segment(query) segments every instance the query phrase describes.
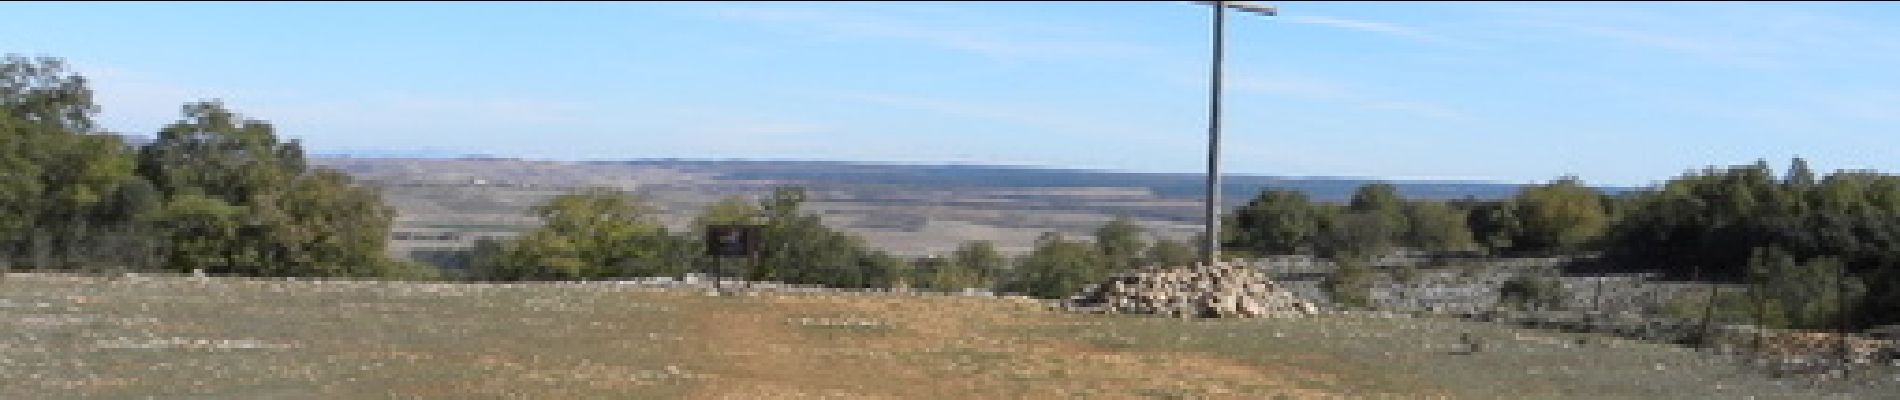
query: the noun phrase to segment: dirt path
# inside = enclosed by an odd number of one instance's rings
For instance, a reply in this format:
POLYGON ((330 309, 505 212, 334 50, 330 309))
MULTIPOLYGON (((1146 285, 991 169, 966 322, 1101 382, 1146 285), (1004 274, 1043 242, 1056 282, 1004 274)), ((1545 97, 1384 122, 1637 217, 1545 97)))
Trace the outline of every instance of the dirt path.
POLYGON ((694 318, 704 336, 695 350, 707 360, 698 367, 704 379, 692 398, 720 399, 805 398, 1223 398, 1329 398, 1338 396, 1309 388, 1333 381, 1335 377, 1291 367, 1261 368, 1203 354, 1112 350, 1074 339, 1028 334, 1017 328, 1034 323, 1044 325, 1067 316, 1037 309, 1034 305, 965 298, 885 299, 870 297, 776 296, 727 301, 712 299, 694 318))

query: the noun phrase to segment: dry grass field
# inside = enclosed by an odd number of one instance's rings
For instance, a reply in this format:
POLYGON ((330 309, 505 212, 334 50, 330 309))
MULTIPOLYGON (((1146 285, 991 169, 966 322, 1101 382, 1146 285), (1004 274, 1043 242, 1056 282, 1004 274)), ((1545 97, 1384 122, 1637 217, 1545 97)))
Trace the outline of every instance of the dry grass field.
POLYGON ((478 285, 435 283, 332 282, 170 277, 120 278, 11 274, 0 285, 0 399, 122 398, 263 399, 421 398, 464 399, 638 398, 737 399, 816 398, 1678 398, 1892 398, 1892 386, 1844 388, 1767 377, 1709 355, 1669 346, 1444 319, 1347 316, 1258 320, 1185 320, 1062 313, 1028 301, 980 297, 763 293, 722 297, 691 289, 643 289, 607 284, 478 285), (1458 336, 1468 333, 1484 340, 1486 351, 1465 355, 1458 336))

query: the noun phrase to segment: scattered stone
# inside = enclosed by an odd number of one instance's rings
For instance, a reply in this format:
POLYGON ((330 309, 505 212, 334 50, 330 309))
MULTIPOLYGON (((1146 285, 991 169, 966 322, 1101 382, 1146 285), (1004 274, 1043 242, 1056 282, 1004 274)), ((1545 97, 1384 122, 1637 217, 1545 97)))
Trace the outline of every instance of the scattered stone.
POLYGON ((1184 318, 1300 317, 1317 314, 1317 307, 1282 289, 1263 273, 1243 265, 1218 263, 1213 265, 1197 265, 1190 267, 1151 267, 1143 270, 1116 274, 1099 284, 1089 286, 1063 303, 1062 307, 1073 311, 1134 314, 1150 314, 1184 318))

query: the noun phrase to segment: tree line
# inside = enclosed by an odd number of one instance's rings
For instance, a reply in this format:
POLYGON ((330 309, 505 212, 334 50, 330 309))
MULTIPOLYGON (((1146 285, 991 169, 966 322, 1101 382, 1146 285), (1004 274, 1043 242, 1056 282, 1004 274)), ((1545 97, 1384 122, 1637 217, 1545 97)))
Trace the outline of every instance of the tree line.
POLYGON ((1505 256, 1600 254, 1596 268, 1613 271, 1660 272, 1672 278, 1748 283, 1751 289, 1741 302, 1774 325, 1794 327, 1868 326, 1900 323, 1900 237, 1900 176, 1864 170, 1842 170, 1820 177, 1798 156, 1780 177, 1765 162, 1688 172, 1654 187, 1608 195, 1571 176, 1523 188, 1509 199, 1430 201, 1402 199, 1389 184, 1362 185, 1345 204, 1317 203, 1296 191, 1267 190, 1229 216, 1233 228, 1222 244, 1227 250, 1250 255, 1307 254, 1333 259, 1347 266, 1362 264, 1368 257, 1399 248, 1505 256))
POLYGON ((861 237, 825 226, 819 216, 803 210, 808 193, 800 187, 780 187, 756 200, 731 195, 705 207, 685 231, 671 232, 657 220, 660 213, 643 195, 607 188, 586 189, 556 196, 529 211, 543 220, 542 226, 514 239, 479 241, 468 264, 466 279, 489 281, 549 280, 587 280, 706 273, 722 277, 851 288, 904 287, 937 290, 999 290, 1048 297, 1062 297, 1111 273, 1149 264, 1179 265, 1192 262, 1196 254, 1187 245, 1166 239, 1149 244, 1145 230, 1124 217, 1108 222, 1095 231, 1092 242, 1067 238, 1057 233, 1045 233, 1027 256, 1007 257, 991 241, 967 240, 949 254, 907 258, 870 248, 861 237), (709 225, 745 224, 762 226, 760 253, 748 258, 722 258, 705 255, 705 232, 709 225))
POLYGON ((214 100, 183 105, 180 119, 156 132, 156 140, 140 145, 128 144, 121 135, 103 131, 94 119, 98 111, 86 79, 68 70, 62 60, 9 55, 0 60, 0 265, 11 269, 66 270, 201 271, 218 274, 274 276, 426 277, 431 269, 384 256, 392 211, 374 189, 355 184, 346 173, 307 166, 298 140, 280 140, 270 123, 243 117, 214 100))

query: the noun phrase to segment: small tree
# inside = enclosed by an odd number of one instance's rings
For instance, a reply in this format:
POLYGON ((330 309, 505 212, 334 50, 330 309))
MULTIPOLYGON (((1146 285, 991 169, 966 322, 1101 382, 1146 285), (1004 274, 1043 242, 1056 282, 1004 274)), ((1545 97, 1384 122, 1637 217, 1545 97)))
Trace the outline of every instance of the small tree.
POLYGON ((1603 198, 1599 192, 1582 184, 1576 177, 1565 177, 1547 185, 1535 186, 1523 189, 1514 200, 1517 221, 1521 223, 1521 233, 1512 243, 1515 249, 1538 252, 1564 252, 1580 250, 1605 232, 1609 223, 1609 215, 1603 207, 1603 198))
POLYGON ((532 208, 529 212, 543 221, 543 226, 499 248, 491 247, 479 250, 504 254, 479 256, 479 275, 489 279, 512 280, 562 279, 593 279, 609 277, 666 275, 679 272, 685 265, 677 265, 691 251, 690 244, 683 239, 670 236, 658 219, 659 211, 640 196, 609 188, 593 188, 555 196, 545 203, 532 208))
POLYGON ((1292 190, 1265 190, 1247 204, 1236 210, 1231 230, 1234 234, 1233 242, 1228 244, 1229 247, 1248 250, 1262 255, 1283 254, 1298 254, 1312 251, 1314 237, 1319 229, 1318 215, 1314 206, 1304 193, 1292 190))
POLYGON ((955 287, 956 288, 980 288, 993 289, 997 284, 997 280, 1005 273, 1008 266, 1008 260, 996 250, 993 242, 981 240, 963 242, 951 255, 950 264, 959 276, 968 276, 968 281, 958 281, 967 286, 955 287))
POLYGON ((1837 325, 1843 318, 1848 318, 1847 310, 1841 310, 1840 304, 1857 304, 1865 296, 1866 286, 1860 279, 1849 276, 1842 282, 1842 263, 1837 259, 1829 257, 1816 258, 1804 263, 1797 263, 1793 256, 1777 248, 1756 248, 1750 260, 1749 271, 1751 287, 1755 290, 1752 299, 1764 325, 1775 327, 1804 328, 1823 328, 1837 325))
POLYGON ((1197 251, 1184 243, 1172 240, 1162 239, 1151 245, 1144 255, 1145 265, 1172 266, 1185 266, 1195 263, 1198 259, 1197 251))
POLYGON ((1335 272, 1324 281, 1324 286, 1336 303, 1349 307, 1367 308, 1372 306, 1370 292, 1373 281, 1373 274, 1370 268, 1361 258, 1342 258, 1335 261, 1338 266, 1335 272))
POLYGON ((1057 233, 1049 232, 1039 237, 1035 250, 1021 261, 1011 280, 1003 286, 1003 291, 1020 293, 1041 298, 1062 298, 1074 294, 1086 285, 1100 280, 1106 276, 1099 254, 1086 243, 1067 240, 1057 233))
POLYGON ((1498 289, 1500 302, 1508 306, 1520 309, 1542 310, 1559 308, 1563 305, 1567 295, 1560 282, 1553 277, 1540 274, 1521 274, 1502 284, 1498 289))
POLYGON ((1129 269, 1140 263, 1143 250, 1147 246, 1142 237, 1144 230, 1127 217, 1118 217, 1095 230, 1095 247, 1109 271, 1120 271, 1129 269))
POLYGON ((1467 217, 1464 212, 1441 202, 1422 201, 1406 204, 1405 213, 1408 223, 1403 242, 1405 245, 1428 250, 1461 250, 1470 248, 1475 246, 1473 235, 1467 224, 1467 217))

